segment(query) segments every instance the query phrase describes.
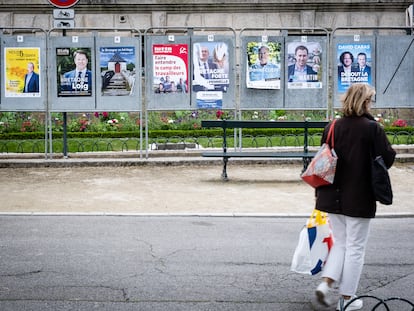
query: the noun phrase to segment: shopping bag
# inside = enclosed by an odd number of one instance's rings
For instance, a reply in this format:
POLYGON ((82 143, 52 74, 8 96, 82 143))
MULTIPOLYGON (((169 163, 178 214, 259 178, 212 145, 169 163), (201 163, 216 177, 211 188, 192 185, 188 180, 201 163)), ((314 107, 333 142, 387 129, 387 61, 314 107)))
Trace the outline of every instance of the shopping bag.
POLYGON ((322 145, 308 166, 306 170, 302 173, 301 177, 304 181, 310 185, 315 188, 326 185, 332 184, 334 180, 336 169, 337 162, 338 158, 334 149, 334 125, 336 120, 335 119, 330 127, 328 134, 326 142, 322 144, 322 145))
POLYGON ((303 274, 314 275, 318 273, 322 270, 334 241, 330 227, 327 213, 315 209, 312 213, 306 224, 301 231, 299 236, 299 240, 292 259, 291 267, 291 271, 303 274))
POLYGON ((338 158, 333 148, 332 150, 328 144, 324 143, 319 150, 305 171, 301 176, 304 181, 310 185, 315 188, 326 185, 332 184, 334 180, 336 169, 337 160, 338 158))

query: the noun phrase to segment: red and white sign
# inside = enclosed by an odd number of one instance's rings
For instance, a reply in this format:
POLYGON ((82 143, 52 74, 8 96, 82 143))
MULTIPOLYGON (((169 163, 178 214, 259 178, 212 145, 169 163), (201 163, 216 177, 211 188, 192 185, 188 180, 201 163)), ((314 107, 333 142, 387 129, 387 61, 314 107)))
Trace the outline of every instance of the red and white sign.
POLYGON ((49 0, 50 3, 56 7, 61 8, 68 8, 73 6, 80 0, 49 0))

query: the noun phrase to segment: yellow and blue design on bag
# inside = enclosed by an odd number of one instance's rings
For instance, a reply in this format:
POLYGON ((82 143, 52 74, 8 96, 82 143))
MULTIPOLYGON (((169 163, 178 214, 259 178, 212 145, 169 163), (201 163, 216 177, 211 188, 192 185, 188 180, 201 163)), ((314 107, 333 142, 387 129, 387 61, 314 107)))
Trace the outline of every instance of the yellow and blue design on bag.
POLYGON ((333 243, 333 238, 330 227, 327 213, 314 209, 306 224, 300 232, 299 241, 294 253, 292 261, 291 270, 298 273, 314 275, 322 271, 325 262, 333 243))

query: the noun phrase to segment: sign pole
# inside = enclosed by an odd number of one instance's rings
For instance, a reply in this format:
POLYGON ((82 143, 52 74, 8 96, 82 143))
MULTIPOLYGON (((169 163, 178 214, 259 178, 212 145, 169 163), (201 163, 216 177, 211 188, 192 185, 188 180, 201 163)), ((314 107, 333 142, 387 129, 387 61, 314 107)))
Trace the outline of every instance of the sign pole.
MULTIPOLYGON (((55 27, 70 28, 74 27, 73 21, 74 17, 74 10, 57 10, 54 13, 54 17, 58 18, 62 18, 62 20, 55 20, 55 27)), ((67 9, 75 5, 79 0, 48 0, 52 5, 60 9, 67 9)), ((67 134, 67 112, 63 112, 63 154, 64 158, 68 158, 67 134)), ((66 29, 62 29, 62 36, 66 37, 66 29)))

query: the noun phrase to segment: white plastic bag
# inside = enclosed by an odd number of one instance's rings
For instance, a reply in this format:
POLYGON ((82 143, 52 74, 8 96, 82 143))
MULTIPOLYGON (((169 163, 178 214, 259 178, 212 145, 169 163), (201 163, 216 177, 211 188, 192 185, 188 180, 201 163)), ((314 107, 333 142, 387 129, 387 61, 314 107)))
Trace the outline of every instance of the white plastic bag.
POLYGON ((293 256, 291 267, 291 271, 303 274, 314 275, 322 271, 325 262, 333 243, 333 238, 329 223, 328 214, 314 209, 311 216, 301 231, 299 236, 299 240, 293 256))

